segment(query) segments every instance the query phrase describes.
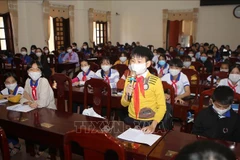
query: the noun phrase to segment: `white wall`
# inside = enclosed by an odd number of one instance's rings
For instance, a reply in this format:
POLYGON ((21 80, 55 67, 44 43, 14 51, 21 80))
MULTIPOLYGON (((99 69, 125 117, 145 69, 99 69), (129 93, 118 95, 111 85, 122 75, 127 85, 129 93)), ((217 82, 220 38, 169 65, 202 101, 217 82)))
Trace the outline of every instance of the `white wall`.
MULTIPOLYGON (((79 1, 51 1, 51 3, 55 3, 69 5, 74 5, 75 9, 75 32, 74 30, 75 40, 79 46, 85 41, 89 42, 88 17, 88 9, 93 8, 99 10, 108 11, 112 11, 112 42, 115 43, 118 41, 121 43, 136 41, 140 41, 144 45, 152 44, 156 47, 162 47, 162 9, 168 9, 172 10, 177 9, 184 9, 199 8, 199 17, 197 33, 197 42, 206 42, 215 43, 216 45, 229 44, 234 50, 239 43, 240 35, 239 29, 240 27, 240 20, 235 18, 232 13, 235 6, 234 5, 226 6, 218 6, 200 7, 199 4, 200 4, 199 0, 193 1, 186 0, 184 1, 179 0, 171 1, 118 1, 114 0, 102 1, 79 1), (117 11, 121 15, 115 16, 117 11)), ((42 48, 45 44, 43 35, 42 18, 42 5, 40 1, 18 1, 19 19, 19 49, 23 46, 29 48, 32 43, 42 48)))
POLYGON ((177 1, 112 1, 112 10, 113 14, 117 11, 120 15, 118 16, 114 15, 112 16, 113 26, 113 34, 112 39, 114 42, 118 41, 122 43, 126 42, 139 41, 144 45, 152 44, 156 47, 162 47, 162 10, 167 9, 171 10, 199 8, 199 16, 197 34, 197 42, 205 42, 214 43, 218 46, 222 44, 229 44, 234 50, 239 43, 240 45, 240 34, 239 30, 240 26, 240 20, 233 16, 233 10, 235 5, 216 6, 212 6, 200 7, 200 3, 199 0, 195 1, 183 1, 179 0, 177 1))
POLYGON ((197 41, 202 42, 212 42, 219 46, 223 44, 227 45, 228 43, 232 49, 236 49, 237 45, 239 45, 240 43, 240 19, 235 18, 233 15, 233 9, 234 9, 236 5, 228 5, 226 6, 212 6, 200 7, 200 10, 197 33, 197 41))

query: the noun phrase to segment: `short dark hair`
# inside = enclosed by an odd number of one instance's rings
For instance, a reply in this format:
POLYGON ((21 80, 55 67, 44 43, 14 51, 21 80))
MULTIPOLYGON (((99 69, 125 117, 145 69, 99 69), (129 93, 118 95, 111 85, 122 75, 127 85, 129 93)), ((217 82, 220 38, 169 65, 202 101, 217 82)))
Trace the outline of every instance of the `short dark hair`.
POLYGON ((209 43, 204 43, 204 46, 209 46, 209 43))
POLYGON ((213 50, 208 50, 207 53, 207 55, 212 54, 213 54, 213 50))
POLYGON ((5 82, 7 78, 12 77, 17 81, 17 77, 15 73, 11 72, 8 72, 4 74, 4 82, 5 82))
POLYGON ((41 48, 36 48, 37 51, 38 49, 42 52, 43 52, 41 48))
POLYGON ((202 141, 197 141, 188 145, 181 149, 181 150, 175 158, 175 160, 209 160, 213 158, 215 160, 236 160, 236 157, 234 153, 227 147, 221 144, 212 141, 208 141, 204 140, 202 141))
POLYGON ((190 56, 186 55, 185 57, 184 55, 184 60, 190 60, 191 62, 192 58, 190 56))
POLYGON ((36 45, 32 45, 31 47, 31 51, 33 49, 37 49, 36 45))
POLYGON ((77 46, 77 43, 75 42, 73 42, 72 45, 77 46))
POLYGON ((48 49, 49 49, 46 45, 44 48, 43 46, 43 50, 48 49))
POLYGON ((175 59, 170 60, 169 65, 172 66, 182 68, 183 66, 183 62, 179 59, 173 58, 175 59))
POLYGON ((216 88, 213 93, 212 98, 213 102, 215 102, 215 101, 223 105, 231 105, 233 103, 234 97, 234 93, 232 89, 230 87, 226 86, 220 86, 216 88))
POLYGON ((26 47, 22 47, 21 50, 23 49, 24 50, 27 52, 27 48, 26 47))
POLYGON ((160 54, 158 58, 158 60, 161 56, 162 57, 166 60, 166 55, 164 54, 160 54))
POLYGON ((32 67, 32 65, 36 63, 38 67, 41 71, 42 73, 42 77, 44 77, 43 68, 42 64, 37 60, 32 60, 27 67, 27 71, 28 70, 32 67))
POLYGON ((153 53, 152 52, 149 48, 141 46, 138 46, 134 48, 131 54, 131 59, 133 56, 137 56, 146 58, 146 62, 149 61, 151 61, 153 57, 153 53))
POLYGON ((166 53, 165 49, 161 48, 158 48, 157 51, 157 53, 164 54, 166 53))
POLYGON ((107 61, 111 64, 112 64, 112 62, 110 58, 106 56, 104 58, 103 56, 100 62, 101 65, 105 59, 107 61))
POLYGON ((237 68, 240 72, 240 66, 238 65, 235 65, 231 66, 231 67, 229 71, 229 73, 235 68, 237 68))
POLYGON ((82 59, 80 63, 81 65, 81 62, 87 62, 88 66, 89 65, 89 61, 86 60, 88 59, 82 59))

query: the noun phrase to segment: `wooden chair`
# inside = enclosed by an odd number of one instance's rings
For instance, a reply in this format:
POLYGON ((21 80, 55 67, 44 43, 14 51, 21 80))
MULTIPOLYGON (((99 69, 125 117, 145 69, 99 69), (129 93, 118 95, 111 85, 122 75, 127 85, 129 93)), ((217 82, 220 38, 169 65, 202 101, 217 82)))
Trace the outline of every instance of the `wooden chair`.
POLYGON ((126 156, 123 144, 117 139, 110 135, 109 133, 103 132, 97 130, 93 130, 81 128, 80 129, 72 131, 69 132, 65 134, 64 141, 64 152, 65 160, 72 160, 72 151, 71 142, 77 142, 78 145, 83 148, 84 152, 84 160, 95 160, 93 159, 104 160, 105 158, 105 153, 110 150, 116 152, 118 156, 118 160, 125 160, 126 156))
POLYGON ((0 127, 0 133, 1 139, 0 137, 1 156, 3 160, 10 160, 10 156, 8 144, 8 139, 7 141, 6 135, 3 129, 0 127))
POLYGON ((203 73, 204 71, 203 67, 204 69, 204 65, 201 63, 197 61, 196 62, 192 62, 191 65, 193 65, 195 68, 199 73, 203 73))
POLYGON ((158 72, 157 71, 154 67, 150 66, 148 69, 150 73, 156 76, 158 76, 158 72))
POLYGON ((20 58, 22 55, 21 53, 15 53, 14 57, 20 58))
POLYGON ((54 68, 55 70, 55 66, 57 59, 58 58, 54 55, 52 54, 48 54, 50 55, 47 55, 48 63, 50 67, 50 68, 54 68))
POLYGON ((18 83, 22 86, 24 86, 25 80, 25 76, 26 72, 24 68, 24 62, 22 61, 23 60, 17 57, 14 57, 11 62, 11 68, 12 72, 14 72, 16 74, 18 83))
POLYGON ((169 93, 170 91, 170 103, 172 106, 173 108, 174 106, 175 100, 174 102, 175 95, 175 91, 172 85, 171 85, 164 81, 162 81, 162 83, 164 91, 167 91, 169 93))
POLYGON ((51 76, 49 80, 50 82, 50 84, 53 89, 55 94, 55 98, 57 98, 57 110, 64 112, 66 112, 65 105, 65 91, 66 81, 68 84, 68 95, 67 108, 67 112, 73 113, 72 112, 72 82, 70 78, 64 74, 59 73, 55 73, 55 74, 51 76))
POLYGON ((222 66, 222 62, 219 62, 215 64, 214 67, 214 71, 219 70, 220 70, 221 64, 222 66))
POLYGON ((114 65, 112 68, 117 70, 119 73, 119 77, 122 77, 123 73, 124 75, 125 70, 129 69, 128 68, 128 66, 124 64, 116 64, 118 65, 114 65))
POLYGON ((214 78, 218 77, 220 79, 228 78, 229 75, 228 72, 225 72, 215 71, 212 73, 211 80, 210 88, 214 87, 214 78))
POLYGON ((5 72, 6 67, 5 66, 5 60, 4 59, 0 57, 0 74, 4 74, 5 72))
POLYGON ((99 65, 94 62, 90 62, 90 71, 91 69, 94 73, 95 72, 100 69, 99 65))
POLYGON ((88 107, 88 102, 91 101, 87 98, 91 95, 89 94, 92 94, 93 97, 91 103, 92 101, 94 111, 100 115, 104 115, 102 113, 102 107, 103 95, 105 94, 107 98, 107 107, 106 105, 107 111, 106 116, 108 120, 110 120, 111 108, 111 89, 109 84, 102 79, 98 79, 92 78, 91 79, 85 82, 84 87, 84 108, 87 109, 88 107), (90 93, 88 92, 92 91, 92 93, 90 93))
POLYGON ((200 77, 198 72, 192 69, 188 69, 184 68, 182 69, 182 73, 183 73, 187 76, 190 83, 190 87, 191 93, 194 93, 195 95, 195 99, 197 99, 199 93, 199 89, 200 77), (192 76, 196 76, 198 78, 195 80, 191 80, 192 78, 192 76))

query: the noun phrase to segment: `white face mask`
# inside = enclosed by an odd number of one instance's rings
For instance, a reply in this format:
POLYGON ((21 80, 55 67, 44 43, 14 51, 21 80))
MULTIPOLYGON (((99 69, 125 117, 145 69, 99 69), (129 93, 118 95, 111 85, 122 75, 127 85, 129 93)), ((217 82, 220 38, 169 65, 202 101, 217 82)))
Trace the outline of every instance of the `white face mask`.
POLYGON ((12 91, 17 87, 17 83, 16 82, 12 84, 5 84, 6 88, 7 88, 12 91))
POLYGON ((38 80, 42 75, 42 73, 40 72, 29 72, 28 74, 30 78, 34 81, 38 80))
POLYGON ((119 58, 121 62, 125 62, 127 59, 127 57, 121 57, 119 58))
POLYGON ((137 75, 140 75, 146 72, 147 68, 146 63, 141 63, 137 64, 131 64, 131 67, 132 71, 135 71, 137 75))
POLYGON ((85 67, 81 67, 81 69, 83 72, 87 72, 89 70, 90 66, 83 66, 85 67))
POLYGON ((220 69, 220 72, 229 72, 229 69, 220 69))
POLYGON ((22 51, 21 53, 24 57, 27 53, 26 51, 22 51))
POLYGON ((103 48, 99 47, 98 46, 98 50, 101 50, 103 48))
POLYGON ((34 49, 30 51, 34 52, 32 53, 35 53, 35 49, 34 49))
POLYGON ((111 68, 111 65, 101 65, 101 68, 104 69, 102 70, 106 72, 107 71, 111 68))
POLYGON ((192 63, 188 61, 184 61, 186 62, 183 62, 183 65, 187 68, 189 68, 191 64, 192 63))
POLYGON ((195 55, 193 54, 187 54, 191 57, 193 57, 195 55))
POLYGON ((176 69, 169 69, 169 73, 173 76, 175 76, 179 74, 180 72, 180 70, 176 69))
POLYGON ((83 46, 84 49, 87 49, 87 46, 83 46))
POLYGON ((70 53, 72 52, 72 49, 68 49, 67 52, 70 53))
POLYGON ((36 53, 37 57, 41 57, 42 53, 40 52, 38 52, 36 53))
POLYGON ((233 82, 235 83, 239 81, 240 79, 240 74, 229 74, 229 79, 233 82))
POLYGON ((213 109, 220 115, 222 115, 231 109, 231 104, 228 108, 221 110, 223 109, 220 109, 216 107, 215 106, 213 103, 213 109))
POLYGON ((156 56, 158 54, 154 52, 153 51, 153 55, 156 56))
POLYGON ((50 52, 47 50, 43 51, 47 54, 50 52))

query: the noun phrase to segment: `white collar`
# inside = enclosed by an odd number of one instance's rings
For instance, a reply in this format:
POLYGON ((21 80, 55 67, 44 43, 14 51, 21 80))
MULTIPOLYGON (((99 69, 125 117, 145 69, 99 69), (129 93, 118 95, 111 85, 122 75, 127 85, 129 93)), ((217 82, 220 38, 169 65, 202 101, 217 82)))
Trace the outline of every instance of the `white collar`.
POLYGON ((146 78, 148 73, 148 68, 143 74, 137 76, 137 77, 144 76, 142 77, 146 78))

